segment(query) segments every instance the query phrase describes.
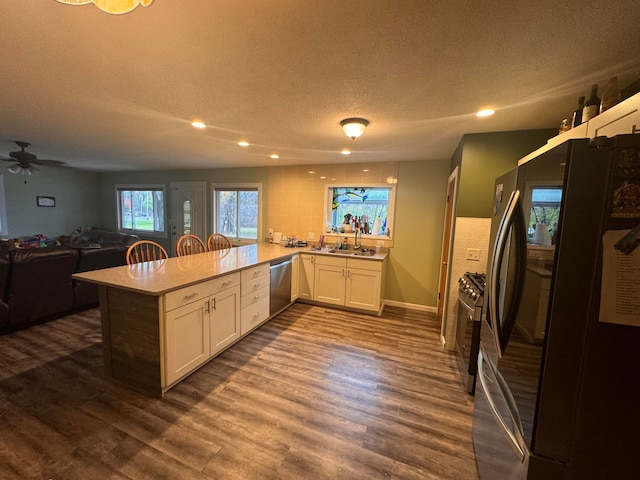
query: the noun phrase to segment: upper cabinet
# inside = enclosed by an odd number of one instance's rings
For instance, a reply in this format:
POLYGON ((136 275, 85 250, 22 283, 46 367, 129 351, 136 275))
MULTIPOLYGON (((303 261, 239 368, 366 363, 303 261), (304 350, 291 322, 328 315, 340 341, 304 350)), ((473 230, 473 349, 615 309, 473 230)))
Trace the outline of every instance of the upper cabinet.
POLYGON ((640 94, 637 94, 622 102, 592 119, 588 123, 587 136, 591 138, 599 136, 606 136, 608 137, 621 134, 628 134, 640 132, 640 94))

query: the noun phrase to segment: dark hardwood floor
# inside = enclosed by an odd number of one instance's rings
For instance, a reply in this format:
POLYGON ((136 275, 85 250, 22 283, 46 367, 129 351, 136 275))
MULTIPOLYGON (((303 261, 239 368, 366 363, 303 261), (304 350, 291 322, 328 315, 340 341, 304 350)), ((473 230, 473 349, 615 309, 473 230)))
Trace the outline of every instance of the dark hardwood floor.
POLYGON ((57 480, 154 479, 476 479, 471 436, 472 399, 463 390, 454 355, 439 346, 439 327, 434 315, 388 307, 381 318, 302 304, 295 304, 177 385, 162 399, 146 397, 103 377, 99 309, 94 309, 8 335, 0 336, 0 478, 57 480))

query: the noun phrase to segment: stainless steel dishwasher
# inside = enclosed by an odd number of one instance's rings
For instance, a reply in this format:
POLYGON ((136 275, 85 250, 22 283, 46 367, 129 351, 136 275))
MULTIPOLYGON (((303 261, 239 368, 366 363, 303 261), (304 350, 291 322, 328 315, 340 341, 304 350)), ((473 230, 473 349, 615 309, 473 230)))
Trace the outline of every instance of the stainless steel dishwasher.
POLYGON ((291 279, 292 261, 290 257, 288 260, 274 262, 270 264, 270 317, 279 312, 291 303, 291 279))

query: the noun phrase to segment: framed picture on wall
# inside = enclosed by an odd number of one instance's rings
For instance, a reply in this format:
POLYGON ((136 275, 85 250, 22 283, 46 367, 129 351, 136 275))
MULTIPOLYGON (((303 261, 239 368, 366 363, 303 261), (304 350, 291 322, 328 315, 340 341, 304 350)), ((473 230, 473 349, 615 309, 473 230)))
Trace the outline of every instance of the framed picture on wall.
POLYGON ((55 197, 51 196, 38 196, 36 197, 37 201, 37 206, 42 207, 55 207, 55 197))

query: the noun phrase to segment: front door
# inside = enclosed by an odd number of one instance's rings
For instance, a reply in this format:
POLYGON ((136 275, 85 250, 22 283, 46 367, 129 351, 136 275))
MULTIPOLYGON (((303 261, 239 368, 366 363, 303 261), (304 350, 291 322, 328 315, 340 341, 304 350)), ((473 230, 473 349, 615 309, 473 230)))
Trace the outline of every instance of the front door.
POLYGON ((171 220, 171 244, 175 245, 178 239, 185 234, 195 234, 206 243, 207 239, 206 234, 206 182, 173 182, 170 184, 171 220))

